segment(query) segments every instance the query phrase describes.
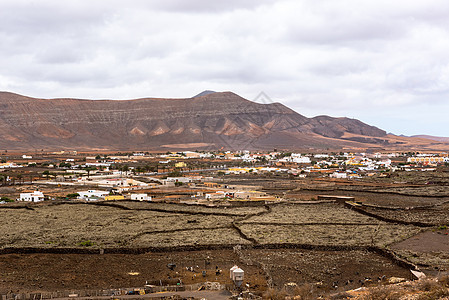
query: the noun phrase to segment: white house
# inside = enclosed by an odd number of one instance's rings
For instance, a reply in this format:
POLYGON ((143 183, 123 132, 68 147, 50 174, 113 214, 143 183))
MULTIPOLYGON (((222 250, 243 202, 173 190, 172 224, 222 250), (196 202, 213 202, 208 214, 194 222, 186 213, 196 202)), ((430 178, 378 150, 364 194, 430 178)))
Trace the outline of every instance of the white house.
POLYGON ((309 157, 303 156, 299 153, 292 153, 290 156, 279 159, 279 162, 292 162, 302 164, 307 164, 311 163, 311 161, 309 157))
POLYGON ((214 193, 208 193, 204 194, 206 200, 207 199, 221 199, 226 197, 226 193, 223 191, 217 191, 214 193))
POLYGON ((167 177, 166 180, 168 182, 179 182, 186 183, 190 183, 194 180, 190 177, 167 177))
POLYGON ((378 165, 381 165, 387 168, 388 167, 390 167, 392 162, 390 159, 384 159, 375 163, 378 165))
POLYGON ((338 178, 343 179, 347 178, 347 173, 343 173, 335 172, 331 174, 330 173, 329 177, 334 178, 338 178))
POLYGON ((21 201, 38 202, 42 201, 44 200, 44 196, 42 192, 38 191, 34 191, 33 193, 20 193, 20 197, 19 200, 21 201))
POLYGON ((139 194, 131 194, 131 200, 146 201, 151 201, 152 197, 147 195, 149 194, 143 193, 139 194))
POLYGON ((107 191, 91 190, 87 190, 89 191, 81 191, 77 192, 79 195, 78 199, 84 200, 88 200, 94 198, 103 198, 108 195, 109 195, 109 192, 107 191))

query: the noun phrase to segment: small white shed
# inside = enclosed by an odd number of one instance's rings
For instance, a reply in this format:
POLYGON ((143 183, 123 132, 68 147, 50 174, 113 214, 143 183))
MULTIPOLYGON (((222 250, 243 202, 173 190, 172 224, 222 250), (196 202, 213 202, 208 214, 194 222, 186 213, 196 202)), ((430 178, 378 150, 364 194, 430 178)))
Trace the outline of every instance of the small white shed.
POLYGON ((236 282, 241 281, 243 281, 244 275, 244 271, 240 268, 238 268, 233 271, 233 278, 234 276, 233 280, 236 282))
POLYGON ((236 265, 230 269, 230 276, 231 278, 234 282, 237 287, 239 287, 242 285, 244 277, 244 271, 236 265))
POLYGON ((240 268, 236 265, 235 265, 231 268, 230 269, 230 277, 233 281, 233 272, 234 270, 240 268))

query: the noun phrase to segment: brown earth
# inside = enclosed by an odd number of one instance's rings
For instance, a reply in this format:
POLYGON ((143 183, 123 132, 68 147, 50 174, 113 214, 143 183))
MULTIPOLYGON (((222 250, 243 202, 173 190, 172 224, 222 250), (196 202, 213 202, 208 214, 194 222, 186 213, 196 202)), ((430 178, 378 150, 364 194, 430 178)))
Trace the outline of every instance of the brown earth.
POLYGON ((157 284, 160 280, 164 285, 171 280, 180 278, 184 284, 198 283, 208 281, 230 284, 229 270, 235 263, 245 270, 245 283, 248 283, 253 291, 262 292, 267 289, 267 276, 271 279, 274 288, 282 288, 286 283, 293 282, 299 285, 306 283, 317 284, 318 291, 322 293, 338 289, 347 289, 370 283, 366 278, 370 278, 375 284, 380 276, 410 278, 409 270, 399 267, 387 259, 373 253, 362 251, 318 251, 286 249, 287 250, 243 250, 241 258, 233 250, 219 250, 155 253, 147 253, 138 255, 116 254, 91 255, 87 254, 12 254, 0 255, 0 293, 15 292, 19 291, 23 292, 108 289, 118 288, 141 287, 147 282, 157 284), (176 268, 172 271, 166 266, 170 263, 176 264, 176 268), (216 267, 224 271, 217 276, 216 267), (185 267, 194 267, 194 272, 188 271, 185 267), (201 275, 202 270, 206 270, 206 278, 201 275), (339 287, 333 287, 334 281, 339 287))
POLYGON ((437 230, 435 231, 427 231, 417 234, 417 235, 396 244, 392 246, 392 249, 403 250, 409 250, 419 252, 438 252, 442 251, 449 252, 449 234, 448 230, 437 230))
POLYGON ((433 229, 421 233, 415 236, 390 246, 398 255, 418 266, 428 274, 436 276, 447 274, 449 274, 449 231, 446 229, 433 229))

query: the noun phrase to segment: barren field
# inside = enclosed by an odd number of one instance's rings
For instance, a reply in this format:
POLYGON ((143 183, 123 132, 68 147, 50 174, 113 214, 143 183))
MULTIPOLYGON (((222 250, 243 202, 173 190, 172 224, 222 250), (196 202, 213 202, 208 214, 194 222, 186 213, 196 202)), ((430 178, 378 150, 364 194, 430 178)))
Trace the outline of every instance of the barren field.
POLYGON ((286 198, 293 200, 306 200, 317 199, 318 195, 328 194, 354 197, 356 201, 359 201, 368 204, 389 207, 408 207, 427 206, 440 204, 449 201, 449 197, 445 196, 432 197, 428 194, 424 196, 419 196, 413 195, 410 191, 410 194, 398 194, 391 190, 387 189, 382 191, 366 190, 348 190, 337 188, 339 189, 318 189, 316 190, 308 188, 307 190, 294 190, 286 193, 286 198))
POLYGON ((275 205, 271 207, 271 211, 265 214, 251 217, 241 223, 265 223, 288 224, 361 224, 375 225, 379 223, 379 221, 375 219, 350 210, 345 208, 341 205, 337 205, 332 203, 325 203, 321 204, 295 204, 275 205))
POLYGON ((111 203, 125 207, 130 209, 139 210, 154 210, 184 213, 199 214, 208 214, 236 216, 245 216, 249 214, 254 214, 262 212, 266 210, 263 206, 255 207, 234 207, 230 208, 224 207, 209 207, 194 205, 172 204, 168 205, 164 203, 160 203, 128 201, 112 201, 106 203, 111 203))
POLYGON ((392 178, 388 183, 346 182, 326 182, 317 180, 316 185, 286 180, 281 182, 280 189, 266 179, 267 192, 282 196, 293 201, 258 206, 236 207, 208 207, 204 206, 126 201, 93 202, 89 203, 73 202, 15 203, 0 205, 0 252, 0 291, 15 290, 34 291, 38 290, 95 289, 142 286, 146 280, 152 281, 179 278, 186 284, 208 281, 230 283, 228 269, 236 263, 245 270, 245 280, 255 291, 262 292, 269 286, 281 288, 287 283, 311 283, 320 291, 356 288, 367 282, 365 278, 371 278, 373 284, 382 276, 409 277, 411 265, 392 258, 382 249, 393 249, 401 258, 430 270, 443 272, 449 268, 447 250, 440 247, 448 243, 445 233, 430 235, 436 228, 425 228, 423 224, 405 225, 406 222, 418 222, 430 225, 447 225, 449 221, 449 200, 444 189, 433 184, 414 186, 392 183, 392 178), (381 207, 363 207, 371 216, 337 203, 313 203, 296 200, 314 200, 321 194, 352 196, 360 203, 381 207), (178 266, 172 271, 167 268, 167 263, 174 263, 178 266), (242 245, 242 251, 230 250, 237 245, 242 245), (226 271, 221 274, 214 273, 217 267, 226 271), (200 275, 203 269, 208 271, 205 279, 200 275), (425 250, 418 247, 424 244, 428 246, 425 250), (194 272, 184 269, 193 266, 194 272))
POLYGON ((399 267, 387 259, 381 256, 370 252, 357 250, 347 251, 330 251, 287 249, 277 249, 275 250, 252 250, 244 251, 244 255, 251 258, 264 267, 268 275, 272 280, 274 287, 281 288, 288 282, 293 282, 299 285, 303 283, 315 284, 318 290, 323 289, 323 290, 350 289, 363 285, 367 285, 378 282, 378 277, 386 276, 387 277, 396 276, 410 278, 410 274, 409 270, 399 267))
POLYGON ((443 204, 445 205, 436 206, 431 208, 423 209, 405 209, 397 210, 379 209, 368 207, 364 207, 365 212, 366 211, 389 219, 408 222, 419 222, 427 224, 431 226, 449 225, 449 204, 443 204))
MULTIPOLYGON (((50 291, 96 289, 102 289, 140 287, 147 281, 158 285, 160 280, 163 285, 180 277, 185 284, 204 282, 205 280, 231 284, 229 277, 229 269, 238 261, 238 257, 230 249, 222 251, 194 251, 184 252, 150 253, 136 255, 118 254, 30 254, 14 254, 0 255, 0 275, 2 279, 0 283, 0 292, 4 293, 10 290, 31 291, 41 290, 50 291), (166 266, 173 262, 176 266, 172 271, 166 266), (224 271, 217 275, 215 271, 217 266, 224 271), (203 270, 207 271, 205 278, 200 274, 203 270), (194 267, 193 272, 186 270, 186 267, 194 267)), ((255 284, 265 283, 264 277, 258 277, 259 271, 257 267, 247 266, 249 281, 255 284)))
POLYGON ((373 189, 372 192, 387 193, 395 193, 403 195, 415 196, 428 197, 449 197, 448 186, 431 185, 420 187, 421 186, 413 187, 397 187, 391 188, 373 189))
POLYGON ((377 283, 380 276, 410 278, 410 271, 396 265, 389 260, 377 254, 364 251, 328 251, 281 249, 266 250, 243 250, 241 256, 231 250, 219 250, 155 253, 149 253, 136 255, 120 254, 10 254, 0 255, 0 294, 10 292, 62 291, 67 290, 74 292, 78 290, 96 290, 142 286, 147 281, 155 284, 172 282, 181 279, 183 283, 188 284, 210 281, 231 284, 229 277, 229 269, 236 263, 245 270, 245 283, 249 284, 252 290, 262 293, 270 282, 274 288, 283 288, 285 284, 293 282, 300 286, 306 283, 316 286, 318 294, 357 287, 363 284, 367 285, 377 283), (177 264, 173 271, 166 267, 169 263, 177 264), (224 272, 217 275, 215 271, 217 267, 224 272), (202 270, 206 270, 206 278, 201 275, 202 270), (193 272, 185 269, 193 266, 193 272), (337 283, 338 287, 334 287, 332 283, 337 283))
POLYGON ((449 269, 449 229, 433 229, 421 233, 408 239, 391 246, 394 251, 404 258, 429 271, 432 273, 445 272, 449 269))
POLYGON ((0 229, 3 233, 0 242, 1 247, 43 247, 47 248, 68 247, 113 248, 131 245, 138 247, 157 247, 163 245, 170 245, 175 246, 198 243, 217 243, 223 241, 222 233, 231 244, 244 243, 236 231, 229 229, 233 220, 231 217, 219 215, 184 214, 141 210, 124 210, 120 208, 105 206, 95 206, 86 204, 66 205, 34 205, 33 210, 21 209, 0 209, 0 215, 4 222, 0 225, 0 229))
POLYGON ((0 211, 3 222, 0 227, 3 234, 0 240, 1 247, 78 248, 112 248, 129 247, 140 248, 206 245, 228 245, 258 243, 262 244, 287 243, 322 245, 370 245, 384 246, 407 238, 421 231, 419 227, 390 224, 368 217, 336 204, 316 204, 276 205, 268 210, 263 207, 254 208, 250 207, 232 209, 197 207, 141 203, 123 202, 125 203, 70 204, 51 205, 41 204, 31 206, 32 209, 12 209, 4 207, 0 211))
POLYGON ((383 247, 395 242, 400 241, 420 232, 421 229, 413 226, 393 225, 366 225, 362 226, 356 225, 332 225, 328 226, 320 225, 306 225, 302 226, 288 225, 276 226, 278 225, 248 225, 246 224, 241 226, 243 231, 248 237, 252 238, 261 244, 271 244, 284 243, 329 246, 379 246, 383 247))

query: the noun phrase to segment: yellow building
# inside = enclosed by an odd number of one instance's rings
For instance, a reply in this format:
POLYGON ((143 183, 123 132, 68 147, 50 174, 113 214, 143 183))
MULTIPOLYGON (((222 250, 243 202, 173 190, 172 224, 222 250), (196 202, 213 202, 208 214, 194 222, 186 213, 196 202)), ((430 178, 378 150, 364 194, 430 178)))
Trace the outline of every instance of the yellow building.
POLYGON ((108 195, 110 196, 105 196, 105 200, 124 200, 125 198, 124 196, 120 195, 108 195))
POLYGON ((178 168, 183 168, 187 167, 187 164, 184 162, 177 162, 176 164, 175 162, 175 167, 178 168))

